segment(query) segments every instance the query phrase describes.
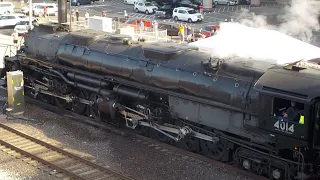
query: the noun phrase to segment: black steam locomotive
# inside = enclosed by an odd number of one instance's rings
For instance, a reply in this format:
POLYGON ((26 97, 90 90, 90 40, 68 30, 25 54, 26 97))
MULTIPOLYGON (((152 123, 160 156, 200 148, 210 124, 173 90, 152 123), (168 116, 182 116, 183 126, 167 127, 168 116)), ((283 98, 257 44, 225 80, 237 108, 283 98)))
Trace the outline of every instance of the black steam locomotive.
POLYGON ((83 30, 72 32, 65 31, 63 27, 55 25, 38 25, 26 35, 24 45, 15 57, 6 57, 3 72, 20 69, 24 72, 26 93, 60 107, 67 108, 77 113, 88 115, 95 119, 119 125, 121 122, 138 133, 145 134, 152 132, 160 141, 173 142, 189 150, 196 151, 214 159, 227 162, 231 161, 242 168, 275 179, 299 179, 318 178, 320 173, 319 151, 320 147, 320 132, 318 127, 320 108, 319 94, 320 80, 320 72, 317 68, 320 59, 309 60, 307 64, 302 61, 285 66, 281 66, 267 62, 237 58, 227 59, 213 59, 210 54, 188 46, 166 43, 141 43, 133 42, 130 36, 120 35, 112 35, 92 30, 83 30), (291 101, 296 102, 297 116, 291 120, 282 116, 286 108, 290 107, 291 101))

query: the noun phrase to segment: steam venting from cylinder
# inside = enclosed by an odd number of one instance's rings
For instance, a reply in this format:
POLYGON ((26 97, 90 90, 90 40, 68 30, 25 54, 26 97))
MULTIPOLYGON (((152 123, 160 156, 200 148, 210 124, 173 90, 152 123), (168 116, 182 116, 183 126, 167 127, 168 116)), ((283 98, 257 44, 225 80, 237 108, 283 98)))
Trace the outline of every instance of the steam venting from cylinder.
POLYGON ((67 23, 67 0, 58 0, 58 22, 59 24, 63 23, 67 23))

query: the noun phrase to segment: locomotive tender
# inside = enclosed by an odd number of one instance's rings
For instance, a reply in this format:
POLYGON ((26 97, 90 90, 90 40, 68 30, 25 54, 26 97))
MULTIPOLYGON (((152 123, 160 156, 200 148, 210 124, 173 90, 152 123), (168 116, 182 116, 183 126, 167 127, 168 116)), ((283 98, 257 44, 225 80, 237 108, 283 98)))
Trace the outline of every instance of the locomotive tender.
POLYGON ((131 43, 131 36, 113 35, 91 30, 84 30, 69 32, 59 25, 39 25, 25 35, 25 41, 21 51, 14 57, 5 57, 5 68, 2 72, 21 69, 25 74, 25 92, 45 101, 81 114, 86 114, 97 120, 107 121, 116 124, 123 122, 138 133, 144 134, 153 132, 159 140, 176 142, 189 150, 193 150, 220 161, 233 161, 242 168, 276 179, 297 179, 318 178, 320 173, 319 151, 320 147, 320 132, 318 126, 320 107, 319 95, 320 75, 318 68, 319 59, 282 66, 268 62, 236 58, 226 59, 213 59, 210 54, 188 46, 166 43, 131 43), (282 117, 282 112, 289 107, 291 101, 295 101, 300 112, 297 118, 290 120, 282 117))

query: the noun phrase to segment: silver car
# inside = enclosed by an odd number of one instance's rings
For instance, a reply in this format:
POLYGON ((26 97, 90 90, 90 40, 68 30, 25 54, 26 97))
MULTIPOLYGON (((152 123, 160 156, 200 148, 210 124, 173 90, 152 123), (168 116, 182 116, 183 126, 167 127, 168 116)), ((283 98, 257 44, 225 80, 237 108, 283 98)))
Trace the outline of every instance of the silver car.
POLYGON ((214 0, 213 3, 214 1, 215 5, 217 5, 221 4, 230 6, 233 5, 237 5, 238 4, 238 0, 214 0))

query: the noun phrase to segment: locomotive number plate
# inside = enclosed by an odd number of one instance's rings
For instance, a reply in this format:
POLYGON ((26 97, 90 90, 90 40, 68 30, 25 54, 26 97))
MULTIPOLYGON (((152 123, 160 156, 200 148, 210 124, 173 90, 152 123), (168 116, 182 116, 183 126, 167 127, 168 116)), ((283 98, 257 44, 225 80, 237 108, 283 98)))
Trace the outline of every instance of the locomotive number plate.
POLYGON ((289 134, 293 134, 294 132, 294 126, 295 124, 283 121, 279 121, 279 120, 275 122, 274 125, 275 130, 278 131, 283 132, 289 134))

